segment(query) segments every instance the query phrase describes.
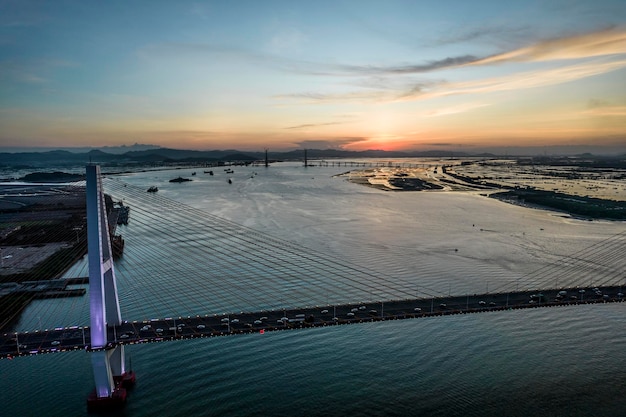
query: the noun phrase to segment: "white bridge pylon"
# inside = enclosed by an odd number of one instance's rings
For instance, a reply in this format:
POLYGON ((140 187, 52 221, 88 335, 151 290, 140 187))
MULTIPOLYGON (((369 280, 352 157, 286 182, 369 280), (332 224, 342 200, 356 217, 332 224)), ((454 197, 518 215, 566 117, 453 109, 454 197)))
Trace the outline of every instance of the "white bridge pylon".
POLYGON ((91 343, 92 349, 96 349, 91 355, 96 388, 97 398, 107 398, 113 395, 115 388, 114 377, 121 377, 125 372, 125 361, 123 345, 119 345, 111 349, 106 349, 109 342, 108 338, 107 325, 118 325, 122 324, 120 311, 106 209, 99 165, 86 165, 86 197, 87 219, 89 276, 91 343))

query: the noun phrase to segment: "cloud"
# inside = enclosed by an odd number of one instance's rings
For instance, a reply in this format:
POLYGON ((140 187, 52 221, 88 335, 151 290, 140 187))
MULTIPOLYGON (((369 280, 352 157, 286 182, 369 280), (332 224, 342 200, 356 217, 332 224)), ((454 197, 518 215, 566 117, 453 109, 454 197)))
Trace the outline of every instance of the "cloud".
POLYGON ((516 73, 498 77, 493 77, 481 80, 443 84, 440 88, 420 95, 424 98, 461 94, 484 93, 525 89, 560 84, 606 73, 620 69, 626 68, 626 59, 614 61, 599 61, 599 60, 556 68, 516 73))
POLYGON ((463 143, 459 143, 437 142, 420 142, 419 145, 422 146, 426 145, 429 146, 447 147, 452 148, 466 148, 476 146, 472 144, 463 143))
POLYGON ((594 108, 610 106, 611 104, 610 102, 605 100, 599 99, 590 99, 588 103, 588 107, 590 108, 594 108))
MULTIPOLYGON (((589 58, 610 55, 626 54, 626 29, 613 29, 613 28, 579 35, 555 38, 541 41, 532 45, 485 57, 480 57, 470 54, 466 54, 428 61, 424 63, 386 66, 334 64, 329 65, 300 62, 307 65, 306 72, 313 73, 360 76, 367 75, 397 75, 427 73, 439 70, 456 68, 466 66, 490 65, 511 62, 530 62, 554 60, 589 58), (311 68, 317 67, 317 71, 311 68)), ((467 39, 483 35, 477 30, 476 33, 466 34, 467 39)), ((486 29, 487 33, 496 29, 486 29)), ((298 66, 292 68, 298 71, 298 66)))
POLYGON ((275 95, 274 98, 281 99, 285 98, 290 99, 299 99, 307 103, 338 102, 364 102, 389 101, 389 93, 381 91, 355 91, 351 92, 328 94, 323 93, 307 92, 288 94, 275 95))
MULTIPOLYGON (((327 68, 328 72, 338 71, 347 75, 396 75, 425 73, 440 70, 457 68, 467 66, 477 66, 499 64, 507 62, 529 62, 589 58, 602 56, 626 54, 626 29, 618 29, 612 28, 588 33, 543 40, 532 45, 485 57, 480 57, 470 54, 448 57, 419 64, 397 65, 392 66, 342 65, 327 68)), ((464 35, 469 39, 483 35, 480 31, 464 35)), ((487 33, 495 29, 485 29, 487 33)))
POLYGON ((626 53, 626 29, 608 29, 574 36, 562 37, 541 41, 529 46, 498 54, 474 61, 469 65, 480 65, 497 64, 507 62, 518 62, 541 61, 585 58, 626 53))
MULTIPOLYGON (((455 95, 485 93, 526 89, 560 84, 606 73, 626 67, 626 61, 620 55, 626 54, 626 29, 617 29, 613 28, 584 34, 545 40, 529 46, 482 58, 467 54, 411 65, 376 66, 360 65, 329 65, 324 68, 324 75, 333 75, 334 70, 337 75, 370 77, 359 82, 367 89, 349 91, 341 93, 305 92, 279 95, 276 98, 300 99, 307 103, 350 102, 373 103, 424 100, 439 97, 455 95), (561 67, 513 73, 476 80, 448 82, 442 80, 436 81, 416 81, 408 79, 409 75, 448 69, 499 64, 507 62, 532 62, 549 60, 560 61, 579 61, 572 64, 561 63, 561 67), (592 60, 580 61, 585 58, 592 58, 592 60)), ((436 110, 426 115, 431 117, 468 111, 477 106, 469 104, 463 107, 436 110)), ((309 66, 307 72, 316 73, 309 66)))
POLYGON ((323 140, 305 140, 297 142, 296 143, 299 147, 307 149, 342 149, 347 146, 360 143, 365 141, 369 138, 361 137, 346 137, 342 138, 339 138, 323 140))
POLYGON ((313 123, 297 125, 284 128, 285 129, 300 129, 314 127, 324 126, 341 124, 344 122, 328 122, 324 123, 313 123))
POLYGON ((459 105, 436 109, 425 112, 422 116, 429 117, 436 117, 467 112, 477 108, 485 107, 491 105, 487 103, 464 103, 459 105))
POLYGON ((463 28, 451 32, 441 37, 433 44, 439 46, 464 42, 486 38, 490 40, 499 39, 503 36, 509 38, 527 34, 529 27, 527 26, 512 27, 508 25, 493 25, 489 26, 486 26, 463 28))
MULTIPOLYGON (((336 64, 289 58, 277 53, 265 53, 231 45, 224 45, 193 43, 163 43, 149 45, 138 51, 139 56, 145 58, 159 59, 169 56, 179 59, 209 60, 218 56, 222 59, 237 61, 245 61, 282 71, 306 75, 327 76, 359 76, 396 75, 424 73, 442 69, 457 67, 478 61, 483 58, 467 55, 448 57, 438 60, 433 60, 418 64, 397 65, 389 66, 336 64)), ((274 37, 270 43, 270 49, 276 52, 296 48, 305 37, 301 35, 283 33, 274 37)))
POLYGON ((443 69, 461 66, 462 65, 475 62, 480 59, 472 55, 462 55, 464 56, 449 57, 439 60, 429 61, 423 64, 388 66, 366 66, 344 65, 337 65, 336 69, 341 70, 348 73, 364 75, 375 74, 408 74, 423 73, 443 69))
MULTIPOLYGON (((611 61, 597 60, 555 68, 513 73, 507 75, 468 81, 431 83, 426 88, 424 84, 408 85, 404 90, 382 91, 356 91, 334 94, 326 94, 309 92, 276 96, 280 98, 301 98, 311 103, 338 102, 394 102, 423 100, 455 95, 492 93, 496 92, 528 89, 560 84, 602 74, 621 69, 626 67, 626 59, 611 61)), ((466 108, 458 107, 455 112, 466 111, 473 107, 466 108)), ((450 108, 451 113, 456 109, 450 108)), ((435 112, 432 116, 439 115, 435 112)))
POLYGON ((594 107, 580 112, 584 115, 592 116, 615 117, 619 117, 623 118, 626 117, 626 106, 603 106, 599 107, 594 107))
MULTIPOLYGON (((589 58, 609 55, 626 54, 626 29, 617 29, 613 28, 579 35, 555 38, 541 41, 529 46, 485 57, 479 57, 469 54, 435 60, 420 64, 385 66, 376 66, 336 65, 335 70, 346 73, 358 75, 409 74, 425 73, 438 70, 469 66, 498 64, 506 62, 527 62, 570 59, 589 58)), ((484 35, 479 29, 473 33, 464 34, 467 40, 484 35)), ((485 33, 498 32, 493 28, 484 30, 485 33)), ((456 40, 463 40, 461 35, 456 40)))
MULTIPOLYGON (((274 53, 264 53, 230 45, 220 45, 200 43, 167 43, 150 45, 139 51, 140 56, 162 59, 167 56, 190 59, 214 59, 216 55, 223 59, 238 61, 245 61, 282 71, 294 73, 321 76, 339 76, 358 77, 391 76, 421 74, 441 70, 472 66, 492 65, 510 62, 528 62, 599 57, 609 55, 626 54, 626 29, 616 29, 612 28, 589 33, 544 40, 528 46, 487 56, 478 56, 468 53, 414 64, 378 65, 359 65, 319 62, 290 58, 274 53)), ((270 49, 278 52, 295 48, 306 38, 296 30, 285 29, 270 41, 270 49)), ((478 28, 473 32, 462 35, 468 39, 484 35, 478 28)), ((496 33, 505 29, 499 28, 484 29, 485 33, 496 33)))

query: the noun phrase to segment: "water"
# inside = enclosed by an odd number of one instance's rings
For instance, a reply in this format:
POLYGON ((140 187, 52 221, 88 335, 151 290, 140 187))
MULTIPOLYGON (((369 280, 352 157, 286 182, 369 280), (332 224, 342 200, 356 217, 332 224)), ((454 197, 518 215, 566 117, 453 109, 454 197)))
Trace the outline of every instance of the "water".
MULTIPOLYGON (((621 365, 626 358, 626 305, 619 304, 552 308, 401 321, 130 346, 133 367, 139 379, 121 416, 241 416, 342 415, 365 416, 503 416, 551 415, 562 416, 621 415, 624 406, 625 376, 621 365)), ((224 179, 203 177, 191 183, 170 185, 167 180, 179 175, 177 171, 135 174, 123 180, 142 187, 158 184, 161 194, 277 236, 322 251, 329 251, 379 270, 393 270, 402 279, 455 292, 472 289, 477 292, 569 254, 625 229, 624 223, 586 222, 566 219, 552 213, 521 208, 473 196, 439 193, 383 193, 330 177, 341 170, 316 168, 313 172, 284 163, 248 182, 251 173, 265 168, 236 168, 230 188, 224 179), (420 271, 419 278, 411 278, 411 271, 420 271)), ((93 386, 89 354, 81 351, 0 361, 0 416, 86 416, 85 398, 93 386)), ((121 301, 124 316, 142 317, 146 314, 135 300, 129 306, 121 301)), ((39 318, 35 305, 25 315, 20 325, 28 330, 39 318)), ((64 320, 80 320, 85 313, 68 313, 64 320)), ((121 289, 121 296, 130 297, 130 289, 121 289)), ((81 310, 71 304, 64 311, 81 310)))

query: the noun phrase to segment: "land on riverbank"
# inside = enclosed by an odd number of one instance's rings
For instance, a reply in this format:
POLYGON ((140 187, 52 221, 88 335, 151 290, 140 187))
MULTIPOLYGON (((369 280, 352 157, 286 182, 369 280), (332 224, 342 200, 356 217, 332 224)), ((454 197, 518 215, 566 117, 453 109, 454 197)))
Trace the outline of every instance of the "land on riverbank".
MULTIPOLYGON (((32 300, 42 295, 28 288, 28 283, 36 286, 38 281, 49 281, 59 278, 87 252, 86 202, 84 186, 48 183, 31 185, 5 185, 1 187, 0 200, 0 328, 9 325, 32 300)), ((115 228, 124 207, 117 207, 110 196, 105 195, 105 203, 109 217, 110 231, 114 256, 120 256, 123 249, 123 239, 115 233, 115 228)), ((54 172, 56 178, 70 178, 54 172)))
POLYGON ((474 192, 510 203, 531 207, 558 210, 573 216, 595 219, 626 220, 626 169, 621 162, 614 166, 603 163, 600 168, 583 161, 576 163, 569 159, 543 160, 539 163, 533 164, 526 160, 503 160, 461 160, 433 161, 429 164, 369 168, 354 170, 341 174, 351 182, 386 191, 441 191, 474 192))

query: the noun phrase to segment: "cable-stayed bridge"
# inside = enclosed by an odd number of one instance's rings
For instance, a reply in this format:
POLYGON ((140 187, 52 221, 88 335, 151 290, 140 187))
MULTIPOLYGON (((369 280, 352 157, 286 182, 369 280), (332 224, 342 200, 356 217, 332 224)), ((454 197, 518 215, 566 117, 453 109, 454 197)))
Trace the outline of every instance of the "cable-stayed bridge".
MULTIPOLYGON (((95 347, 92 342, 92 326, 85 326, 90 306, 80 302, 88 297, 48 302, 40 314, 57 319, 58 329, 5 334, 4 355, 24 355, 71 349, 113 350, 119 346, 133 343, 319 326, 368 321, 552 305, 573 305, 581 303, 621 301, 624 265, 624 234, 617 234, 523 275, 499 279, 482 293, 418 284, 412 277, 429 273, 420 270, 402 271, 382 258, 375 261, 380 270, 358 264, 341 256, 310 249, 231 222, 113 179, 107 179, 104 188, 116 201, 121 200, 131 208, 132 233, 125 234, 125 255, 114 263, 118 279, 119 300, 124 317, 106 321, 105 342, 95 347), (142 294, 138 300, 132 294, 142 294)), ((89 263, 80 261, 75 268, 76 276, 88 275, 89 263)))

